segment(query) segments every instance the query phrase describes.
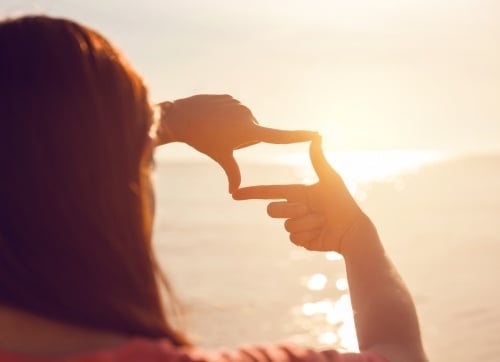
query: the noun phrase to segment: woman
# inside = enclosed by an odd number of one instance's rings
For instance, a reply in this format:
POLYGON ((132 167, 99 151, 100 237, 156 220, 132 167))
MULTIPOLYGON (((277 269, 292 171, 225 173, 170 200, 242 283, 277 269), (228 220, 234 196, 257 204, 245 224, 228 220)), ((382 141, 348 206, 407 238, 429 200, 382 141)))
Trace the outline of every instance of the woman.
POLYGON ((162 104, 156 118, 141 80, 116 50, 99 34, 72 21, 43 17, 27 17, 0 23, 0 119, 1 123, 0 162, 2 169, 0 190, 0 361, 191 361, 424 361, 417 320, 412 300, 384 252, 374 227, 352 199, 340 178, 324 159, 318 135, 307 131, 280 131, 259 126, 248 109, 229 96, 201 95, 162 104), (290 346, 252 347, 229 354, 215 351, 202 351, 192 346, 176 321, 177 309, 175 298, 153 255, 151 237, 154 198, 149 180, 153 147, 175 141, 185 142, 218 162, 227 173, 230 191, 235 199, 262 198, 287 200, 270 203, 268 211, 272 217, 285 218, 292 242, 312 250, 334 250, 343 254, 346 262, 361 354, 342 355, 334 351, 315 352, 309 349, 290 346), (311 140, 311 159, 320 179, 316 185, 259 186, 239 189, 240 175, 232 150, 259 142, 287 143, 311 140))

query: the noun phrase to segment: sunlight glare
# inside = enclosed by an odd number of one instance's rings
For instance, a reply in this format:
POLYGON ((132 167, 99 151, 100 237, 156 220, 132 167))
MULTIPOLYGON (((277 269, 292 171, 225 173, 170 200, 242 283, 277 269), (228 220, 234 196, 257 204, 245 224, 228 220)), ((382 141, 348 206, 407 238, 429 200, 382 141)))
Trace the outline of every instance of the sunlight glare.
POLYGON ((329 311, 326 317, 327 322, 331 324, 337 324, 341 322, 343 323, 350 318, 352 318, 352 309, 349 295, 344 293, 334 305, 333 309, 329 311))
POLYGON ((355 327, 354 321, 352 318, 345 321, 343 325, 338 329, 337 333, 340 339, 341 346, 347 350, 352 351, 357 351, 359 347, 358 346, 358 342, 355 327))
MULTIPOLYGON (((340 151, 332 152, 326 151, 325 155, 329 162, 342 177, 348 189, 358 201, 364 201, 368 196, 365 190, 361 190, 360 186, 374 182, 392 182, 398 190, 404 189, 404 183, 398 177, 404 174, 417 172, 422 166, 443 160, 445 157, 442 153, 434 151, 416 150, 386 150, 364 151, 359 150, 357 151, 340 151)), ((317 181, 317 177, 312 167, 309 159, 309 155, 303 153, 277 154, 273 159, 277 162, 290 165, 295 166, 295 172, 302 176, 302 182, 308 184, 313 183, 317 181)))
POLYGON ((319 342, 323 344, 330 345, 336 343, 338 339, 336 334, 332 332, 324 332, 326 333, 322 333, 319 337, 319 342))
POLYGON ((348 282, 346 278, 338 278, 336 282, 336 288, 341 291, 346 291, 348 288, 348 282))
POLYGON ((317 274, 312 275, 310 279, 308 280, 307 285, 308 289, 313 290, 323 290, 327 282, 327 277, 323 274, 319 273, 315 273, 317 274))
POLYGON ((336 252, 326 252, 325 255, 326 259, 330 261, 336 261, 341 260, 343 259, 342 255, 336 252))
POLYGON ((316 308, 314 303, 308 302, 309 303, 304 303, 301 308, 302 313, 306 316, 311 316, 315 314, 316 314, 316 308))
POLYGON ((413 172, 417 171, 423 165, 437 160, 441 157, 438 153, 431 151, 403 150, 399 151, 382 150, 380 151, 361 151, 339 152, 327 152, 326 157, 339 173, 348 177, 358 183, 366 183, 376 181, 384 181, 404 173, 413 172))
POLYGON ((334 347, 349 351, 358 351, 358 345, 355 330, 354 318, 349 294, 342 294, 338 300, 334 301, 327 299, 319 300, 315 302, 308 302, 301 305, 300 309, 304 317, 319 321, 318 318, 323 318, 325 328, 320 327, 320 331, 316 336, 318 343, 325 345, 335 345, 334 347))
POLYGON ((301 309, 302 313, 306 316, 311 316, 317 314, 322 314, 326 315, 331 312, 334 308, 334 304, 332 301, 328 300, 319 300, 321 301, 304 303, 301 307, 301 309))

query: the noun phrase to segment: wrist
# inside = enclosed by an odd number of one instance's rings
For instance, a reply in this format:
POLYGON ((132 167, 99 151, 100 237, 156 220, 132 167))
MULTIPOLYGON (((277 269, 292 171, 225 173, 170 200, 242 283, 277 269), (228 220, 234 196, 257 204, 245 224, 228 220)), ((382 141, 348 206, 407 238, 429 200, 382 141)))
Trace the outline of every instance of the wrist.
POLYGON ((159 119, 159 125, 157 133, 158 145, 161 145, 177 141, 177 140, 172 130, 172 124, 174 121, 173 112, 174 103, 169 101, 163 102, 158 104, 160 112, 159 119))
POLYGON ((343 237, 342 240, 340 253, 347 259, 353 258, 361 254, 370 253, 375 248, 383 249, 375 226, 370 219, 370 218, 363 213, 349 229, 343 237))

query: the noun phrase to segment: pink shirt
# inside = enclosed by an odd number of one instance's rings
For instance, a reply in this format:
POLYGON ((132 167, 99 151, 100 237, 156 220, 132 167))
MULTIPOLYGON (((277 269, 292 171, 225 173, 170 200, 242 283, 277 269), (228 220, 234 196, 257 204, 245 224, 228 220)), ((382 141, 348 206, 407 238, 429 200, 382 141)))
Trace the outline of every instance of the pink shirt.
POLYGON ((221 350, 205 350, 193 348, 176 348, 166 340, 156 341, 139 338, 135 338, 118 348, 69 357, 49 358, 42 358, 26 357, 0 352, 0 362, 133 362, 264 362, 388 362, 386 359, 371 353, 352 353, 342 354, 334 350, 318 351, 302 347, 286 345, 251 346, 241 348, 233 352, 221 350))

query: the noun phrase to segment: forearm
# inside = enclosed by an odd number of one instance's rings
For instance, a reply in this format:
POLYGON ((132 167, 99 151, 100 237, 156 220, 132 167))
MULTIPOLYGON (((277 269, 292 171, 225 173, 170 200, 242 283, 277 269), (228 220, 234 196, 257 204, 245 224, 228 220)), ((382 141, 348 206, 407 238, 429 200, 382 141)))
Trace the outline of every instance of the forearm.
POLYGON ((354 226, 344 238, 342 252, 345 258, 347 272, 360 350, 376 349, 380 347, 392 349, 392 356, 400 356, 406 361, 424 361, 425 357, 422 347, 418 321, 414 304, 408 289, 385 252, 375 228, 367 216, 354 226))

